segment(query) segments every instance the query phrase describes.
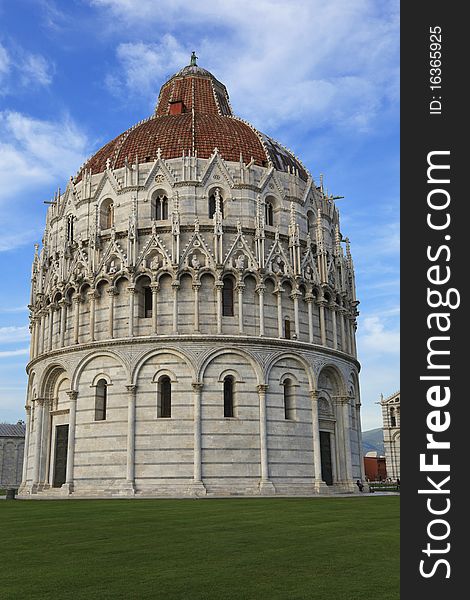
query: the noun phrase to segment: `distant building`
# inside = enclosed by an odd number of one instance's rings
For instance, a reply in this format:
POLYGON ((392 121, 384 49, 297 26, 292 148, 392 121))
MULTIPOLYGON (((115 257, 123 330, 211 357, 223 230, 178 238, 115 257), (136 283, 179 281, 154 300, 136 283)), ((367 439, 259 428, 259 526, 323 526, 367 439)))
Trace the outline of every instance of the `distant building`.
POLYGON ((382 481, 386 480, 387 476, 386 464, 386 460, 384 456, 380 456, 377 452, 371 451, 366 454, 364 458, 364 463, 366 478, 370 481, 382 481))
POLYGON ((383 429, 387 476, 394 480, 400 477, 400 390, 388 397, 384 399, 382 394, 380 403, 382 407, 383 429))
POLYGON ((10 424, 0 423, 0 488, 13 487, 19 487, 22 477, 22 469, 24 449, 25 433, 25 425, 21 420, 16 424, 10 424))

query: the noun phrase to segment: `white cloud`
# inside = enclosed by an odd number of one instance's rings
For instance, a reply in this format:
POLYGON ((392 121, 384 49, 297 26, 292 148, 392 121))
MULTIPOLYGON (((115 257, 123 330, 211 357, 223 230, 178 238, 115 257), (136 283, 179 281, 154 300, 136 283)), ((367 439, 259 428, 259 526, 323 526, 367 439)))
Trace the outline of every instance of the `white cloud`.
POLYGON ((52 66, 42 55, 29 54, 25 56, 20 69, 24 84, 27 84, 31 82, 35 82, 43 86, 47 86, 52 82, 53 76, 53 71, 52 66))
POLYGON ((2 83, 0 90, 0 95, 5 95, 15 93, 21 88, 25 89, 34 86, 46 87, 52 83, 54 71, 54 64, 43 56, 39 54, 31 53, 17 45, 7 49, 5 46, 0 44, 0 80, 2 83))
POLYGON ((0 43, 0 80, 1 82, 3 76, 9 72, 10 68, 10 60, 9 55, 6 49, 0 43))
POLYGON ((29 326, 5 326, 0 328, 0 344, 13 343, 21 342, 30 340, 29 326))
POLYGON ((138 41, 121 44, 116 51, 121 67, 109 75, 108 83, 113 82, 116 90, 122 80, 127 88, 149 95, 148 104, 155 99, 163 75, 167 76, 188 62, 190 51, 194 49, 200 57, 200 64, 210 70, 227 85, 236 112, 263 128, 274 129, 288 123, 298 122, 307 130, 331 121, 359 132, 368 129, 384 107, 398 102, 398 7, 396 2, 379 5, 371 0, 338 0, 331 2, 294 0, 288 3, 275 0, 230 0, 217 4, 207 1, 188 3, 181 0, 141 0, 137 3, 127 0, 90 0, 91 4, 105 9, 106 21, 113 28, 125 28, 128 37, 131 26, 138 41), (148 35, 155 39, 156 29, 169 32, 159 43, 144 43, 148 35))
POLYGON ((30 350, 28 349, 30 348, 25 348, 21 349, 8 351, 0 351, 0 359, 3 358, 7 358, 15 356, 22 356, 29 355, 30 350))
POLYGON ((0 154, 2 158, 0 165, 0 235, 0 251, 11 249, 41 238, 42 219, 40 210, 33 211, 34 220, 24 220, 25 211, 29 211, 32 201, 39 207, 47 197, 37 197, 38 191, 43 188, 48 194, 59 185, 64 186, 71 175, 75 174, 89 152, 91 144, 87 136, 71 118, 65 116, 55 121, 40 120, 19 112, 11 111, 0 111, 0 154))
POLYGON ((374 353, 375 355, 392 354, 398 354, 400 341, 399 330, 395 323, 391 327, 387 325, 385 316, 371 315, 373 316, 367 316, 361 319, 360 333, 358 337, 358 345, 362 353, 374 353))

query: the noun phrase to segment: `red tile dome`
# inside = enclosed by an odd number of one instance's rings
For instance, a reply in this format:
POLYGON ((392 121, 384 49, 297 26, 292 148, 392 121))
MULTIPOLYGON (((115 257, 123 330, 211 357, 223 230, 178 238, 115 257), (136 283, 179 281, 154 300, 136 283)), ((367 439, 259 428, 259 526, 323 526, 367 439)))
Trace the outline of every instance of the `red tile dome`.
POLYGON ((246 164, 252 160, 259 166, 271 166, 280 171, 296 170, 302 179, 307 180, 306 170, 290 152, 246 122, 233 115, 227 90, 210 72, 196 65, 194 55, 190 64, 171 77, 161 88, 154 115, 132 127, 105 145, 82 166, 76 178, 79 182, 85 169, 94 174, 105 171, 108 161, 111 168, 116 169, 123 167, 126 159, 132 164, 136 159, 141 163, 155 160, 159 148, 163 159, 170 159, 196 153, 199 158, 209 158, 216 147, 224 160, 238 162, 241 158, 246 164))

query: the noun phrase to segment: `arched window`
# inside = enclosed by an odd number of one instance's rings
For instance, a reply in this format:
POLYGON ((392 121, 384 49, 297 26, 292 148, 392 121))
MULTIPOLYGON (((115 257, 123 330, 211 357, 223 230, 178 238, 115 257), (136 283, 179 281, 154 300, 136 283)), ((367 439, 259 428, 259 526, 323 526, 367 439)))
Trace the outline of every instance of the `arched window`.
POLYGON ((274 220, 273 205, 268 199, 265 204, 265 224, 269 226, 273 226, 274 224, 274 220))
POLYGON ((284 323, 284 335, 285 339, 291 339, 291 323, 289 319, 287 318, 285 318, 284 323))
POLYGON ((224 378, 224 417, 234 417, 234 378, 229 375, 224 378))
POLYGON ((391 408, 390 411, 390 421, 391 427, 396 427, 396 421, 395 412, 394 408, 391 408))
POLYGON ((166 195, 161 194, 153 196, 151 204, 152 218, 154 220, 168 220, 168 200, 166 195))
MULTIPOLYGON (((212 193, 209 197, 209 201, 208 208, 209 218, 213 218, 214 215, 216 211, 216 200, 215 193, 212 193)), ((222 218, 224 216, 224 212, 223 199, 221 195, 220 196, 220 210, 222 218)))
POLYGON ((157 417, 162 418, 171 418, 171 379, 167 376, 163 376, 158 380, 157 401, 157 417))
POLYGON ((284 409, 284 413, 285 419, 290 420, 294 419, 294 390, 292 380, 288 378, 286 378, 283 383, 283 393, 284 409))
POLYGON ((101 229, 109 229, 114 227, 114 205, 112 200, 108 198, 102 202, 100 210, 100 223, 101 229))
POLYGON ((153 304, 153 298, 152 289, 149 287, 144 287, 144 317, 147 318, 151 318, 152 316, 153 304))
POLYGON ((223 281, 222 300, 222 312, 223 316, 234 316, 234 301, 233 297, 234 293, 234 288, 233 279, 230 277, 225 277, 223 281))
POLYGON ((312 232, 314 231, 315 221, 315 217, 313 212, 312 211, 308 211, 307 214, 307 230, 308 232, 312 232))
POLYGON ((74 219, 73 215, 69 215, 67 218, 67 241, 72 242, 73 242, 74 238, 74 219))
POLYGON ((106 420, 107 404, 107 388, 108 384, 105 379, 100 379, 97 383, 96 387, 95 400, 95 421, 101 421, 106 420))

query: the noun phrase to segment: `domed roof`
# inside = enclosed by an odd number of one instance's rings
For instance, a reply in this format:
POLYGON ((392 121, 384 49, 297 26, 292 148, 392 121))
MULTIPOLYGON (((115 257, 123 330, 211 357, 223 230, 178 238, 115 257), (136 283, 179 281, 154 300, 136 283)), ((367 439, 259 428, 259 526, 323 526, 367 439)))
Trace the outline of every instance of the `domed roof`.
POLYGON ((241 158, 246 164, 253 159, 256 165, 267 167, 271 166, 280 171, 296 171, 302 179, 307 180, 307 173, 302 164, 288 151, 272 139, 257 130, 249 124, 233 115, 227 90, 209 71, 198 66, 194 52, 190 64, 172 76, 161 88, 154 115, 132 127, 105 145, 82 166, 75 180, 79 182, 85 169, 94 174, 105 171, 108 163, 114 170, 123 167, 126 159, 132 163, 137 159, 139 163, 154 161, 160 148, 160 155, 165 159, 178 158, 184 155, 195 154, 200 158, 209 158, 216 147, 224 160, 238 162, 241 158))

